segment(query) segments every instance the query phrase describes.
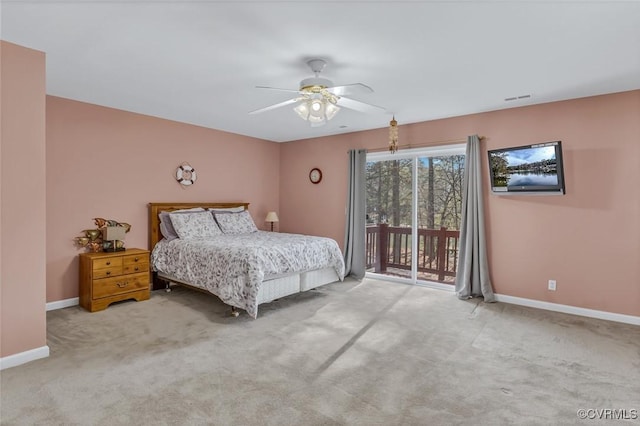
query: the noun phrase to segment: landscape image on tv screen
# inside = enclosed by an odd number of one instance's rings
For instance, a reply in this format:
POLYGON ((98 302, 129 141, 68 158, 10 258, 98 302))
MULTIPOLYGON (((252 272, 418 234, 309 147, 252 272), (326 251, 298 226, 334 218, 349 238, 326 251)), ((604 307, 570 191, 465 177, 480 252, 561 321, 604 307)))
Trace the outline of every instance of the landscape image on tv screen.
POLYGON ((498 189, 502 187, 506 189, 512 187, 516 187, 520 188, 525 187, 553 187, 558 185, 558 175, 556 153, 556 149, 555 145, 551 145, 519 148, 491 152, 490 157, 490 165, 492 173, 492 186, 498 189))

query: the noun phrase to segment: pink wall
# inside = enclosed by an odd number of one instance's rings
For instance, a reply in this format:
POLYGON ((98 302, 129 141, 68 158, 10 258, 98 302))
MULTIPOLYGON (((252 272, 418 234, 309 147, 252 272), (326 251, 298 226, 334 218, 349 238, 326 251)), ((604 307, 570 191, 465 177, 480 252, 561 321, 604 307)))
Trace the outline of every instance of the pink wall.
POLYGON ((45 256, 46 215, 45 170, 45 58, 44 53, 0 41, 1 110, 0 169, 0 277, 1 317, 0 358, 33 349, 44 347, 46 342, 45 289, 46 269, 45 256))
POLYGON ((83 250, 76 247, 72 239, 85 229, 95 228, 92 218, 101 217, 130 223, 132 228, 125 241, 127 247, 148 248, 147 207, 148 202, 239 201, 251 202, 250 211, 258 227, 267 229, 264 219, 268 210, 277 210, 279 203, 279 144, 228 133, 55 97, 47 96, 46 136, 47 140, 47 301, 58 301, 78 296, 78 254, 83 250), (186 190, 174 179, 176 167, 186 160, 197 170, 197 182, 186 190))
MULTIPOLYGON (((485 198, 491 275, 496 293, 635 316, 640 315, 640 195, 636 187, 640 179, 640 91, 628 92, 505 110, 400 126, 401 144, 415 144, 460 139, 475 133, 488 137, 483 143, 484 158, 488 149, 562 139, 565 164, 567 194, 563 196, 500 197, 487 194, 485 198), (557 279, 557 292, 547 291, 548 279, 557 279)), ((301 232, 332 237, 343 244, 348 149, 385 147, 387 139, 387 129, 375 130, 283 144, 281 152, 280 187, 280 227, 283 232, 301 232), (315 166, 323 170, 323 182, 316 186, 309 182, 307 174, 315 166)), ((482 161, 486 189, 488 189, 487 163, 482 161)))
POLYGON ((335 239, 342 248, 344 241, 344 233, 348 155, 348 150, 352 148, 372 147, 377 139, 384 141, 387 136, 377 131, 368 131, 286 143, 282 143, 281 158, 280 192, 282 196, 280 202, 280 231, 287 232, 320 235, 335 239), (320 184, 312 184, 308 177, 309 171, 316 166, 321 170, 323 175, 320 184))

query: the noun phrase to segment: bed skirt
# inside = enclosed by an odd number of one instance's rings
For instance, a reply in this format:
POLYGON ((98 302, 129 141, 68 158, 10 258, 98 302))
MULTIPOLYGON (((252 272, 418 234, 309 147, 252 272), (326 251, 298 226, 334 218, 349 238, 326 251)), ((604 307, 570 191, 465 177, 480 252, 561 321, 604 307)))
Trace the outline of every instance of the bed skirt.
MULTIPOLYGON (((340 280, 333 267, 332 267, 290 275, 265 279, 260 287, 257 297, 257 304, 266 303, 293 294, 310 290, 326 284, 332 283, 340 280)), ((159 272, 157 274, 161 280, 177 284, 183 284, 191 287, 195 287, 193 285, 174 278, 166 274, 159 272)), ((244 280, 244 277, 239 277, 238 280, 244 280)))

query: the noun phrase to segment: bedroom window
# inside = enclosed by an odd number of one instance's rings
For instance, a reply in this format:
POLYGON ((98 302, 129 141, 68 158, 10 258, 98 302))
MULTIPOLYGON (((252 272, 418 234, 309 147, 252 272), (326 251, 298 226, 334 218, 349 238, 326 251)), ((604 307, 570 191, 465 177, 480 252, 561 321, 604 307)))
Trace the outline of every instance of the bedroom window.
POLYGON ((450 287, 454 283, 458 257, 465 145, 458 145, 405 150, 393 154, 385 153, 368 153, 366 171, 366 227, 366 251, 367 273, 371 275, 382 275, 406 282, 450 287))

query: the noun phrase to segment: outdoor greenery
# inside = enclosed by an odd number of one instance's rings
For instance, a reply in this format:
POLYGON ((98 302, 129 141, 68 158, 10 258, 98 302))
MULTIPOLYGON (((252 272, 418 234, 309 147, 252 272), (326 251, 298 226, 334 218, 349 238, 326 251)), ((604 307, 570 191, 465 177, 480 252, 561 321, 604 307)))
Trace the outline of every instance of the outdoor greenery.
MULTIPOLYGON (((459 229, 461 213, 461 198, 464 167, 464 155, 442 157, 420 158, 418 162, 418 224, 420 228, 437 229, 444 227, 453 230, 459 229)), ((385 223, 394 226, 411 226, 412 185, 412 159, 401 160, 368 162, 366 167, 367 187, 367 224, 385 223)))

